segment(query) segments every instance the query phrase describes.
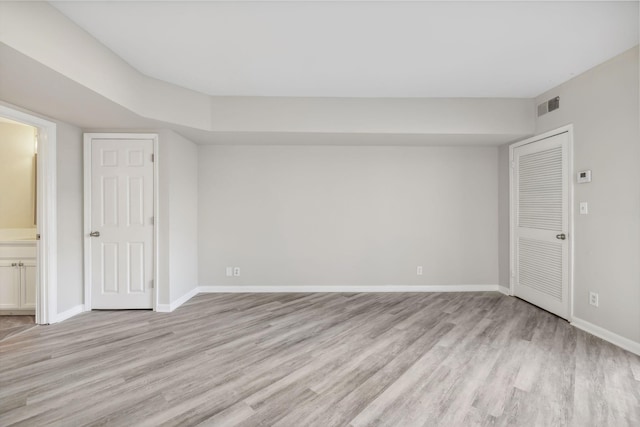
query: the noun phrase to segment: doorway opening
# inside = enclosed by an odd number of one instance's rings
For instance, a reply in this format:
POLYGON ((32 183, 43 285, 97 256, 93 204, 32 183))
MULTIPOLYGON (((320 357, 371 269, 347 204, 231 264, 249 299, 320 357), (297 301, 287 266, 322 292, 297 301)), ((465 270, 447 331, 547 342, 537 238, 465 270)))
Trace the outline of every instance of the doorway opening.
POLYGON ((0 148, 6 151, 3 161, 9 162, 0 175, 0 180, 7 180, 0 188, 3 194, 3 211, 0 215, 0 291, 1 299, 0 310, 1 314, 32 316, 36 324, 47 324, 56 322, 57 312, 57 286, 56 185, 56 127, 54 123, 9 107, 0 105, 0 131, 2 135, 0 148))

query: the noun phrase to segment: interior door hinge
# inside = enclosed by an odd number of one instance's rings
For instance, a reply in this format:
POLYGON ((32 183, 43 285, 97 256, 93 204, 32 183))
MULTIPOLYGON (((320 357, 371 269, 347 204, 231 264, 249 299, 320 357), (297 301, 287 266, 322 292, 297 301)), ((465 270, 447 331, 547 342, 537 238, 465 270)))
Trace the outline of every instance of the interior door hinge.
POLYGON ((515 163, 513 160, 511 163, 511 167, 512 169, 515 168, 515 163))
POLYGON ((151 157, 151 162, 154 162, 155 160, 154 154, 152 152, 151 157))
POLYGON ((151 280, 150 287, 152 290, 154 287, 154 280, 151 280))
POLYGON ((150 220, 151 225, 155 225, 154 224, 155 220, 154 222, 154 217, 151 217, 150 220))

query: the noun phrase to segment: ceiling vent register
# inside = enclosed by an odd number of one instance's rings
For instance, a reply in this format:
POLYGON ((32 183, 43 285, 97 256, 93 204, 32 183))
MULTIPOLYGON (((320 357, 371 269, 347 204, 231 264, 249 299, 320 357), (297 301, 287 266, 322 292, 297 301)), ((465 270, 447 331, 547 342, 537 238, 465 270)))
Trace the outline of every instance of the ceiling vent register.
POLYGON ((538 117, 539 117, 547 113, 555 110, 559 108, 560 102, 560 97, 556 97, 542 103, 537 106, 538 117))

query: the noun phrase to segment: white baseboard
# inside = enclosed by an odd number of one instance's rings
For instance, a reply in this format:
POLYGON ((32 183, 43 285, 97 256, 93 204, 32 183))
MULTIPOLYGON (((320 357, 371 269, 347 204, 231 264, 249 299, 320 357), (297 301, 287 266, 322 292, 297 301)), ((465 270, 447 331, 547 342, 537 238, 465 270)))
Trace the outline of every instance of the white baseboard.
POLYGON ((156 308, 156 312, 172 312, 180 306, 199 293, 324 293, 376 293, 399 292, 477 292, 498 291, 503 292, 498 285, 409 285, 386 285, 384 286, 200 286, 192 290, 175 301, 169 304, 158 304, 156 308))
POLYGON ((73 307, 63 312, 59 313, 55 316, 53 324, 54 323, 61 322, 81 313, 85 311, 85 307, 84 304, 82 304, 73 307))
MULTIPOLYGON (((386 285, 384 286, 200 286, 193 289, 181 297, 169 304, 157 304, 156 312, 172 312, 199 293, 314 293, 318 292, 341 293, 358 293, 367 292, 371 293, 382 292, 479 292, 496 291, 510 296, 510 291, 508 287, 496 285, 440 285, 426 286, 418 285, 414 286, 408 285, 386 285)), ((640 343, 636 342, 574 316, 570 323, 575 327, 607 341, 635 354, 640 356, 640 343)), ((78 305, 56 315, 54 323, 61 322, 85 311, 84 305, 78 305)))
POLYGON ((181 297, 174 301, 169 304, 158 304, 156 308, 156 312, 171 312, 173 311, 192 298, 199 293, 202 292, 198 286, 181 297))
POLYGON ((155 312, 171 312, 172 310, 170 309, 171 305, 169 304, 157 304, 155 312))
POLYGON ((570 323, 577 328, 589 333, 620 347, 637 355, 640 355, 640 343, 631 340, 616 334, 608 330, 581 319, 574 317, 570 323))
POLYGON ((499 292, 505 295, 510 296, 511 296, 510 288, 508 287, 500 286, 499 284, 498 288, 498 292, 499 292))
POLYGON ((317 293, 323 292, 336 293, 361 293, 366 292, 370 293, 383 292, 475 292, 498 291, 499 285, 419 285, 385 285, 383 286, 201 286, 198 288, 200 293, 317 293))

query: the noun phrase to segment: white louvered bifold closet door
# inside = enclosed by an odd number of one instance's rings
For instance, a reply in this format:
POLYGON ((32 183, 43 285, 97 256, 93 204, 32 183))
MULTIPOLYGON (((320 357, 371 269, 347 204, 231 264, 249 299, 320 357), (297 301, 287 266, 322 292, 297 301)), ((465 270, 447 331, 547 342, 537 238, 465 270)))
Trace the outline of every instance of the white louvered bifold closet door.
POLYGON ((568 133, 561 134, 515 148, 513 163, 514 171, 513 182, 515 186, 515 260, 513 273, 515 282, 514 290, 515 295, 564 318, 568 318, 568 161, 567 157, 568 133))

